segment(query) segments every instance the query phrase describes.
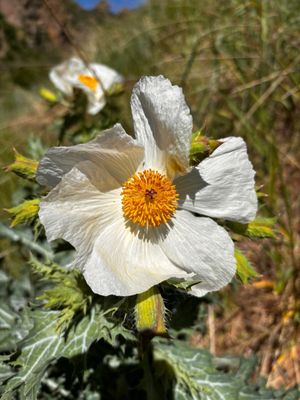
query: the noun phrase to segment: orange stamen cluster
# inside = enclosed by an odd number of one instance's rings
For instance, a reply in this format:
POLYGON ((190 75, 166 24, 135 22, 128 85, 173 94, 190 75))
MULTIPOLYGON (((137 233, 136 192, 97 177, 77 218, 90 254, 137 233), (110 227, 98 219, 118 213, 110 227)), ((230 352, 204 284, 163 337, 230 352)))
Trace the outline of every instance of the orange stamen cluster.
POLYGON ((95 91, 98 84, 98 82, 96 78, 95 77, 83 74, 81 74, 78 76, 78 80, 85 86, 94 91, 95 91))
POLYGON ((178 204, 178 195, 175 187, 167 177, 159 173, 159 172, 149 169, 138 173, 133 176, 126 181, 123 186, 122 197, 122 204, 124 216, 133 222, 138 224, 143 227, 146 226, 156 227, 170 220, 170 219, 175 212, 178 204))

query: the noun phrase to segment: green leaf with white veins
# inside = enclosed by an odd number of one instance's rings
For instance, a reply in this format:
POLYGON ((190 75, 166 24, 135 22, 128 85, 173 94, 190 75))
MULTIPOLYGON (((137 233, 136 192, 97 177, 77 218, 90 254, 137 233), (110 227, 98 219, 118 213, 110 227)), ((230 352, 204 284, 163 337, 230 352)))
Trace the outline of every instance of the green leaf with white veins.
POLYGON ((9 305, 3 302, 0 307, 0 352, 8 352, 15 351, 17 346, 17 342, 21 340, 27 335, 29 330, 32 326, 29 320, 27 315, 26 310, 19 314, 14 311, 9 305))
POLYGON ((11 356, 1 356, 0 354, 0 394, 1 392, 1 386, 3 382, 4 382, 12 376, 14 375, 14 373, 9 365, 4 363, 4 361, 8 361, 10 357, 11 356))
POLYGON ((265 386, 252 384, 248 383, 254 372, 256 363, 255 358, 223 357, 215 357, 206 350, 194 348, 190 347, 187 343, 179 341, 168 342, 160 339, 155 339, 153 343, 154 345, 154 355, 155 369, 160 382, 167 386, 167 382, 169 382, 169 386, 166 392, 170 394, 171 389, 173 400, 271 400, 275 399, 288 400, 297 400, 299 397, 299 391, 295 389, 284 391, 278 391, 267 388, 265 386))
POLYGON ((129 339, 130 333, 124 328, 108 320, 106 316, 111 310, 103 311, 98 304, 91 309, 90 313, 80 320, 76 326, 72 326, 69 331, 67 336, 57 333, 56 327, 58 315, 58 311, 44 311, 38 310, 33 312, 34 327, 25 340, 21 344, 21 354, 13 364, 20 367, 18 374, 8 381, 3 396, 1 400, 11 399, 11 395, 16 389, 20 389, 23 399, 36 399, 38 388, 44 373, 50 363, 62 357, 71 358, 77 355, 85 353, 93 342, 102 338, 111 344, 115 343, 116 337, 119 333, 129 339))

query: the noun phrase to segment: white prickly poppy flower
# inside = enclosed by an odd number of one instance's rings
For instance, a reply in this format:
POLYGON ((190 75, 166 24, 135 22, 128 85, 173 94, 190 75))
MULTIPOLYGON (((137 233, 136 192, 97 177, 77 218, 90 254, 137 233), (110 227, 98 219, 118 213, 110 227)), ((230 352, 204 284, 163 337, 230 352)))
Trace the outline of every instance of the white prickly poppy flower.
POLYGON ((113 84, 120 83, 124 80, 122 76, 114 70, 105 65, 93 63, 87 65, 79 58, 74 57, 51 69, 49 76, 54 85, 65 94, 70 96, 73 92, 73 88, 78 88, 82 90, 86 93, 88 100, 88 106, 87 111, 91 114, 96 114, 104 107, 106 103, 104 90, 105 91, 109 90, 113 84))
POLYGON ((87 282, 94 292, 103 295, 114 295, 127 296, 142 292, 169 278, 192 279, 199 282, 192 287, 192 294, 200 296, 225 286, 233 277, 236 267, 233 243, 226 230, 209 217, 223 218, 244 223, 254 219, 257 208, 257 200, 254 188, 254 174, 243 139, 234 137, 227 138, 211 155, 195 167, 189 168, 189 152, 192 130, 192 118, 181 89, 163 77, 143 77, 134 88, 131 102, 136 140, 128 135, 119 124, 105 131, 94 140, 88 143, 67 147, 58 147, 50 149, 40 163, 37 176, 40 183, 54 188, 41 202, 39 214, 49 241, 62 237, 76 248, 76 256, 73 265, 81 268, 87 282))

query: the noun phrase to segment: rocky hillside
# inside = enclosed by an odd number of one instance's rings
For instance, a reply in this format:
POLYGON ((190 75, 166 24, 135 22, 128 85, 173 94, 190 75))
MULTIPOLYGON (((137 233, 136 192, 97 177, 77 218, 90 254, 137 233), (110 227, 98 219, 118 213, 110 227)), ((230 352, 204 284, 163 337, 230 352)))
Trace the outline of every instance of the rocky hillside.
POLYGON ((9 76, 15 83, 25 86, 34 80, 34 73, 32 68, 25 69, 36 65, 45 66, 49 65, 49 61, 54 62, 64 54, 72 52, 72 43, 70 43, 69 37, 76 43, 77 38, 84 33, 84 36, 87 37, 95 25, 105 19, 110 14, 107 7, 104 2, 96 10, 90 11, 83 11, 73 0, 48 0, 44 1, 40 0, 0 0, 0 53, 1 69, 5 75, 9 76))
MULTIPOLYGON (((15 30, 17 38, 24 41, 29 47, 34 49, 43 47, 45 44, 58 45, 64 44, 66 42, 66 38, 61 27, 57 23, 51 16, 49 11, 43 1, 37 0, 0 0, 0 11, 4 19, 5 23, 15 30)), ((48 3, 55 11, 63 25, 68 25, 71 19, 71 14, 67 12, 66 5, 67 2, 62 2, 58 0, 52 0, 48 3)))

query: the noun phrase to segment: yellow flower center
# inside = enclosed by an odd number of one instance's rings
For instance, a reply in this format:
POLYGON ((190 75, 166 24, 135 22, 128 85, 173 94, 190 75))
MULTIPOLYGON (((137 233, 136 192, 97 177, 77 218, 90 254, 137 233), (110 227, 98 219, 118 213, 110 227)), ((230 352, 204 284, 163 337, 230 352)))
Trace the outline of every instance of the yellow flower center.
POLYGON ((126 181, 123 186, 122 197, 122 204, 124 216, 133 222, 143 226, 141 227, 148 226, 156 227, 170 220, 170 219, 175 212, 178 204, 178 195, 175 187, 167 177, 159 173, 159 172, 150 169, 137 173, 126 181))
POLYGON ((96 78, 95 77, 83 74, 81 74, 78 76, 78 80, 85 86, 94 91, 95 91, 98 84, 98 82, 96 78))

